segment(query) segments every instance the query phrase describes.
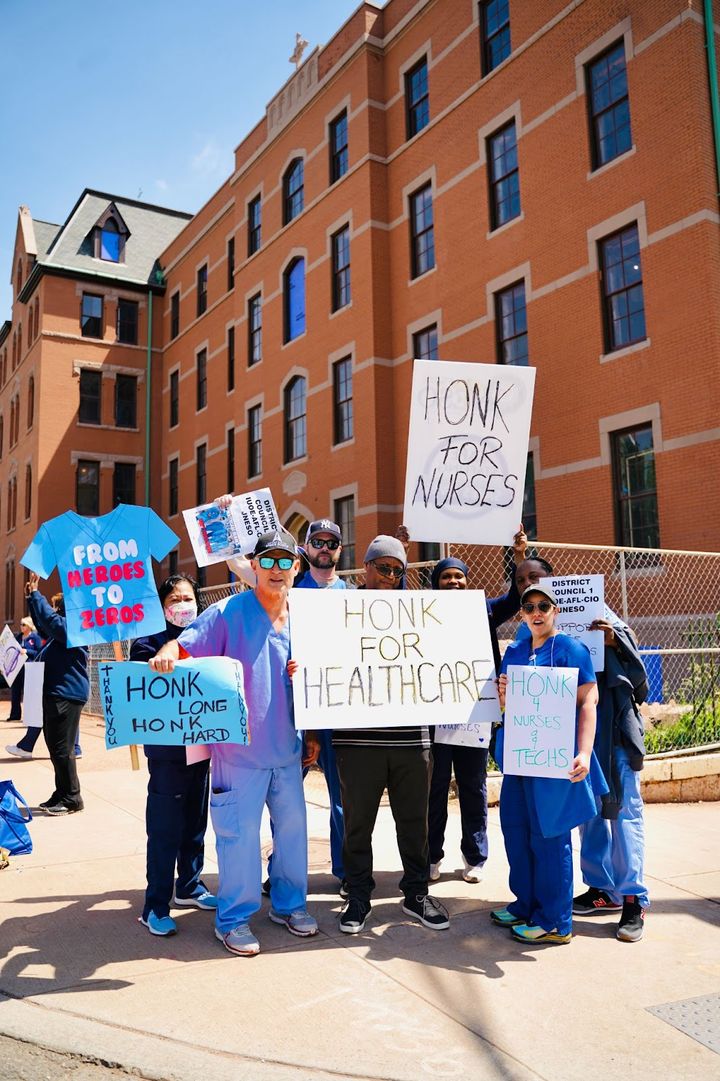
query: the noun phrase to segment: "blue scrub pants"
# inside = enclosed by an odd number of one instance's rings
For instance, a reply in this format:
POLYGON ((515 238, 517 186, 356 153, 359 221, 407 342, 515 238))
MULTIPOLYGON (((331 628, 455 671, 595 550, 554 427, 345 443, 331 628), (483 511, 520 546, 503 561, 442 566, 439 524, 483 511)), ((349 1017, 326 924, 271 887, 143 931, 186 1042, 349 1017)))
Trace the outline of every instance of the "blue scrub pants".
POLYGON ((433 767, 430 792, 428 821, 430 863, 438 863, 444 856, 444 838, 448 815, 448 796, 452 770, 454 769, 458 790, 462 826, 461 852, 467 864, 471 867, 484 866, 488 855, 486 774, 487 770, 488 750, 480 747, 468 747, 434 742, 432 751, 433 767))
POLYGON ((146 810, 147 850, 147 885, 143 913, 143 919, 152 911, 159 917, 168 917, 174 888, 176 897, 187 898, 199 895, 206 887, 200 882, 204 859, 204 838, 207 826, 208 804, 208 761, 191 764, 155 758, 148 758, 149 777, 146 810), (173 881, 177 863, 177 882, 173 881))
POLYGON ((344 824, 340 785, 334 749, 332 743, 332 730, 322 729, 316 732, 319 739, 321 747, 318 764, 324 775, 327 786, 330 804, 330 842, 332 874, 341 881, 344 879, 343 854, 344 824))
POLYGON ((263 807, 267 805, 274 828, 274 848, 270 875, 272 904, 275 911, 285 914, 305 909, 307 896, 307 826, 301 766, 299 760, 290 765, 273 769, 234 768, 227 770, 232 788, 218 792, 213 788, 210 798, 210 811, 216 836, 219 878, 216 927, 222 935, 247 922, 261 906, 262 869, 260 832, 263 807))
POLYGON ((530 924, 565 935, 572 932, 573 867, 570 830, 552 838, 543 838, 534 804, 531 778, 504 775, 500 799, 500 821, 510 868, 509 881, 510 889, 517 899, 506 906, 512 914, 530 924))
POLYGON ((581 865, 583 880, 589 886, 606 891, 616 903, 621 904, 626 896, 636 896, 638 903, 644 908, 650 905, 647 889, 643 880, 644 850, 644 826, 643 803, 640 791, 640 773, 630 769, 627 751, 620 745, 614 748, 615 762, 620 778, 622 806, 617 820, 605 820, 598 814, 580 827, 581 839, 581 865))

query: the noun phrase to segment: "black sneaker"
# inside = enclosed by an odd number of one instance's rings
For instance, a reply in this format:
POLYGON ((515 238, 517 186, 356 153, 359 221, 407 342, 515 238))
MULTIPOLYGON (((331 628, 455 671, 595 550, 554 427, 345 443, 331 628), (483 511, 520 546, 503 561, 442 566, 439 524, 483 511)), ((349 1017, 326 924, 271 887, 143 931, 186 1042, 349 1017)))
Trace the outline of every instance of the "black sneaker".
POLYGON ((50 807, 55 805, 60 801, 58 796, 55 792, 49 799, 39 804, 39 807, 44 810, 46 810, 50 807))
POLYGON ((339 895, 343 900, 347 900, 349 896, 349 887, 348 883, 346 879, 342 879, 339 886, 339 895))
POLYGON ((622 906, 613 900, 607 892, 591 886, 585 893, 573 899, 572 910, 573 915, 586 916, 591 916, 608 912, 617 912, 621 911, 622 906))
POLYGON ((70 806, 62 802, 57 802, 57 803, 44 807, 46 814, 53 816, 61 816, 76 813, 84 809, 83 805, 70 806))
POLYGON ((356 934, 361 932, 364 928, 366 920, 369 915, 371 910, 371 906, 369 902, 364 902, 354 898, 349 899, 340 916, 339 926, 340 931, 349 934, 356 934))
POLYGON ((417 919, 425 926, 431 929, 447 929, 449 925, 449 915, 446 908, 438 901, 428 895, 422 896, 406 897, 402 906, 403 912, 417 919))
POLYGON ((261 887, 261 891, 263 895, 269 897, 271 890, 271 884, 269 876, 262 883, 261 887))
POLYGON ((644 929, 644 910, 637 900, 635 896, 624 897, 621 917, 616 932, 617 939, 626 942, 637 942, 643 937, 644 929))

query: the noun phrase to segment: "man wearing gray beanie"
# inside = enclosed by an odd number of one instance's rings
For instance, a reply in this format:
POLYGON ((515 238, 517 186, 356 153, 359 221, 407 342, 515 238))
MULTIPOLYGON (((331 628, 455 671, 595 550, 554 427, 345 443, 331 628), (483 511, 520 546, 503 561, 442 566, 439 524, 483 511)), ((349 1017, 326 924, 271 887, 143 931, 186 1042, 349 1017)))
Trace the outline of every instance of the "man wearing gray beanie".
MULTIPOLYGON (((448 912, 438 901, 428 896, 428 804, 431 770, 430 738, 427 726, 393 727, 333 731, 333 738, 342 796, 345 826, 343 861, 348 890, 348 901, 340 916, 340 931, 350 934, 362 932, 371 909, 370 899, 375 885, 373 877, 372 834, 383 792, 387 786, 404 872, 399 885, 404 895, 403 912, 432 929, 449 928, 448 912)), ((407 562, 405 548, 397 538, 381 534, 372 541, 365 555, 365 585, 358 588, 387 590, 402 588, 407 562)))

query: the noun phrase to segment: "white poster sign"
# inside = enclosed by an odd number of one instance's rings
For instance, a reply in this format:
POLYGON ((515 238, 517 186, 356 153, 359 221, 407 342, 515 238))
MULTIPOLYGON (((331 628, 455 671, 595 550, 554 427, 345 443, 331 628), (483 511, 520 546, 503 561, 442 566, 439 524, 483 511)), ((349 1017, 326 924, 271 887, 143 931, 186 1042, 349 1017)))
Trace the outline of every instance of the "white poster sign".
POLYGON ((484 725, 489 740, 490 724, 500 716, 484 591, 294 590, 290 599, 292 654, 299 667, 292 680, 296 728, 301 729, 467 724, 484 725))
POLYGON ((576 705, 578 670, 574 668, 544 667, 509 665, 507 669, 507 685, 504 730, 503 770, 504 774, 567 779, 575 754, 576 705))
POLYGON ((240 555, 247 555, 253 550, 258 537, 266 532, 278 530, 280 523, 269 487, 234 496, 231 504, 225 509, 214 503, 208 504, 182 511, 198 566, 207 566, 240 555))
POLYGON ((0 671, 10 687, 26 663, 26 656, 20 644, 8 625, 6 624, 0 633, 0 671))
POLYGON ((447 725, 436 728, 434 737, 435 743, 449 744, 457 746, 488 748, 490 740, 491 727, 487 722, 476 723, 472 722, 464 725, 447 725))
POLYGON ((414 360, 403 520, 414 541, 480 544, 511 544, 521 519, 535 374, 532 368, 508 365, 414 360))
POLYGON ((34 661, 26 665, 25 674, 23 710, 23 722, 28 727, 43 727, 43 689, 45 662, 39 661, 34 661))
POLYGON ((589 626, 594 620, 604 618, 605 611, 604 596, 604 575, 587 575, 586 576, 550 577, 540 579, 541 584, 552 589, 558 600, 560 610, 556 618, 555 626, 559 631, 584 643, 592 655, 594 672, 604 671, 604 635, 602 631, 589 631, 589 626))

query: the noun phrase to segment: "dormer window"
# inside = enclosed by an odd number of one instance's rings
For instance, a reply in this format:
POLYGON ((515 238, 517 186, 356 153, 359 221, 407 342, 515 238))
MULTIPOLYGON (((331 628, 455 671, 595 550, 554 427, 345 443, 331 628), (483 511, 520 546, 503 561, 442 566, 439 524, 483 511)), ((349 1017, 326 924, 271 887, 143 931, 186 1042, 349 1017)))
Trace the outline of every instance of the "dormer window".
POLYGON ((128 229, 114 205, 110 204, 93 229, 93 257, 106 261, 116 263, 124 262, 125 246, 126 241, 130 234, 128 229))
POLYGON ((100 257, 105 260, 116 262, 120 262, 121 239, 117 224, 113 218, 109 218, 100 232, 100 257))

